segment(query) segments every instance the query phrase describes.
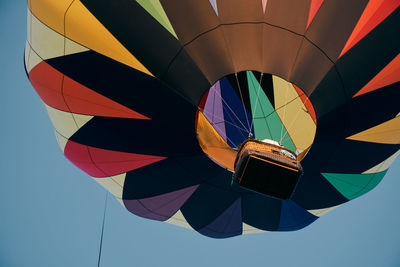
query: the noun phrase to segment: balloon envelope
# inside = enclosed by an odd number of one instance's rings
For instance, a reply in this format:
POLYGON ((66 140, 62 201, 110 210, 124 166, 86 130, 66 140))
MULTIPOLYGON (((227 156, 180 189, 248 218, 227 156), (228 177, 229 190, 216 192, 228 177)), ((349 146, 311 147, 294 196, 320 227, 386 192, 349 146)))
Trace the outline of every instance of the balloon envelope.
POLYGON ((399 82, 400 72, 400 38, 396 33, 400 23, 400 5, 397 1, 289 0, 187 0, 114 1, 94 0, 29 0, 28 33, 25 54, 25 65, 29 79, 42 100, 53 124, 59 145, 67 158, 110 191, 130 212, 143 217, 175 224, 193 229, 206 236, 221 238, 263 231, 288 231, 301 229, 332 209, 373 189, 382 179, 390 165, 400 152, 399 82), (285 200, 252 191, 230 183, 237 148, 250 135, 260 140, 271 139, 298 154, 304 171, 290 198, 285 200))

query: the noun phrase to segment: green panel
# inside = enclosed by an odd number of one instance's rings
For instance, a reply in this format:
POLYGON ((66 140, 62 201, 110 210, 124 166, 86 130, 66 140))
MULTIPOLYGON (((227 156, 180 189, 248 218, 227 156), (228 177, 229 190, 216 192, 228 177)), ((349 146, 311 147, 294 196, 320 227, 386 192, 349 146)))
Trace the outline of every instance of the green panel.
MULTIPOLYGON (((251 71, 247 71, 247 76, 249 91, 252 113, 254 128, 255 138, 260 140, 265 139, 271 139, 280 142, 282 137, 286 134, 286 129, 283 125, 280 119, 273 106, 264 92, 264 91, 260 86, 259 82, 251 71)), ((287 133, 282 143, 283 146, 293 151, 296 151, 296 147, 287 133)))
POLYGON ((351 200, 360 196, 366 193, 374 188, 381 181, 385 174, 386 174, 387 170, 385 171, 376 173, 368 174, 353 174, 331 173, 322 173, 323 176, 344 196, 348 199, 351 200))
POLYGON ((164 27, 176 38, 178 39, 176 34, 173 29, 172 25, 171 25, 169 20, 165 13, 165 12, 160 3, 159 0, 136 0, 141 6, 159 22, 164 27))

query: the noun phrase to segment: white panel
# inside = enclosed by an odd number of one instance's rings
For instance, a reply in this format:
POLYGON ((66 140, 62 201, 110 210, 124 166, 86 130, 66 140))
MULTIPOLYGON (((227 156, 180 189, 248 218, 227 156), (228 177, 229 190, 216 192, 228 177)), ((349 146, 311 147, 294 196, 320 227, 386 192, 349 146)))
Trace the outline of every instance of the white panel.
POLYGON ((112 194, 117 198, 122 198, 123 190, 123 186, 125 181, 126 173, 108 177, 101 178, 97 178, 93 177, 93 179, 101 185, 112 194))
POLYGON ((32 23, 31 27, 32 35, 31 45, 33 49, 41 58, 45 59, 57 57, 64 55, 64 37, 48 27, 41 22, 32 14, 32 23))
POLYGON ((27 11, 27 41, 30 42, 31 42, 31 24, 32 14, 28 8, 27 11))
POLYGON ((33 32, 27 34, 32 36, 31 45, 38 55, 45 60, 51 58, 82 52, 89 51, 89 49, 67 38, 48 27, 39 20, 33 15, 28 16, 28 20, 30 16, 32 19, 32 28, 28 30, 33 32))
POLYGON ((257 229, 259 228, 256 228, 245 223, 242 223, 243 233, 244 234, 250 234, 266 232, 268 231, 257 229))
POLYGON ((209 0, 209 1, 213 8, 216 14, 217 16, 218 14, 218 9, 216 0, 209 0))
POLYGON ((56 131, 55 132, 56 137, 57 141, 57 142, 59 146, 62 151, 63 153, 65 148, 65 147, 68 141, 68 139, 66 138, 56 131))
POLYGON ((342 205, 338 205, 336 206, 335 206, 327 208, 322 209, 306 210, 309 212, 314 215, 319 217, 326 214, 327 213, 331 211, 340 206, 342 205))
POLYGON ((179 209, 172 217, 165 221, 165 222, 179 226, 184 227, 189 229, 194 230, 187 222, 182 213, 179 209))
POLYGON ((25 53, 25 57, 29 57, 30 58, 26 58, 26 68, 28 73, 37 65, 41 62, 43 61, 31 48, 28 42, 27 43, 27 49, 25 53))
POLYGON ((400 150, 394 154, 384 161, 370 169, 362 173, 365 174, 372 173, 376 173, 381 172, 387 170, 397 157, 400 153, 400 150))
POLYGON ((94 116, 89 115, 85 115, 73 113, 71 113, 73 116, 76 123, 78 127, 79 128, 80 128, 86 124, 90 119, 94 117, 94 116))
POLYGON ((77 130, 91 119, 93 118, 93 116, 74 114, 67 112, 55 109, 45 104, 44 104, 46 109, 55 129, 62 135, 66 138, 70 138, 77 130), (79 119, 79 124, 74 120, 74 116, 79 119))
POLYGON ((79 53, 91 50, 87 48, 67 38, 65 38, 65 54, 67 55, 72 54, 79 53))

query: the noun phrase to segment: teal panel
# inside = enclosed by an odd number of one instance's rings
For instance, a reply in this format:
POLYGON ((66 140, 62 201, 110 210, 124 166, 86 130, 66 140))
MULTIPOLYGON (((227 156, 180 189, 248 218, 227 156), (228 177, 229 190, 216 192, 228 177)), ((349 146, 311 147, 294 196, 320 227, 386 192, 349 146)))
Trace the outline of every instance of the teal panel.
MULTIPOLYGON (((254 75, 251 71, 247 71, 247 76, 250 99, 251 105, 255 137, 260 140, 265 139, 271 139, 280 142, 282 137, 285 135, 286 129, 283 124, 271 103, 261 87, 261 86, 254 75)), ((290 137, 286 134, 286 135, 282 143, 283 146, 293 151, 296 151, 296 147, 290 137)))
POLYGON ((374 188, 381 181, 385 174, 386 174, 387 170, 385 171, 376 173, 368 174, 353 174, 331 173, 322 173, 323 176, 344 196, 348 199, 351 200, 360 196, 366 193, 374 188))

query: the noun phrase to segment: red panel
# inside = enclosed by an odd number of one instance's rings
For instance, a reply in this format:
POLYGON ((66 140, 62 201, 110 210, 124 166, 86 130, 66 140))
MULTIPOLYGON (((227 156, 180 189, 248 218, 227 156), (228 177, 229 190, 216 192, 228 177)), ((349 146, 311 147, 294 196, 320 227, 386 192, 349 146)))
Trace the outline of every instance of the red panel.
POLYGON ((399 54, 369 82, 356 94, 352 97, 354 97, 373 91, 394 83, 400 81, 400 54, 399 54))
POLYGON ((44 102, 50 106, 60 110, 80 114, 84 114, 97 116, 114 117, 140 119, 149 119, 149 118, 130 109, 88 88, 64 75, 52 67, 44 61, 43 61, 33 68, 29 74, 29 77, 33 86, 44 102))
POLYGON ((344 54, 352 47, 357 43, 371 31, 388 16, 397 8, 400 6, 400 0, 371 0, 366 7, 362 15, 345 46, 339 57, 340 57, 344 54))
POLYGON ((293 84, 292 84, 302 101, 314 122, 316 125, 316 116, 315 111, 311 102, 302 90, 297 86, 293 84))
POLYGON ((166 159, 166 157, 146 155, 122 152, 115 151, 97 148, 80 144, 69 140, 66 145, 64 152, 65 156, 75 165, 93 177, 107 177, 123 173, 146 166, 159 161, 166 159))
POLYGON ((43 101, 50 106, 61 110, 68 111, 68 108, 63 98, 61 93, 62 87, 63 74, 57 71, 44 61, 43 61, 37 65, 30 71, 29 76, 32 85, 43 101))
POLYGON ((309 14, 307 25, 307 29, 308 27, 315 16, 317 12, 322 4, 324 0, 311 0, 311 4, 309 14))
POLYGON ((134 111, 100 94, 65 76, 64 81, 64 86, 63 91, 65 99, 71 112, 75 113, 93 115, 97 116, 116 117, 126 118, 143 119, 149 119, 149 118, 134 111))

